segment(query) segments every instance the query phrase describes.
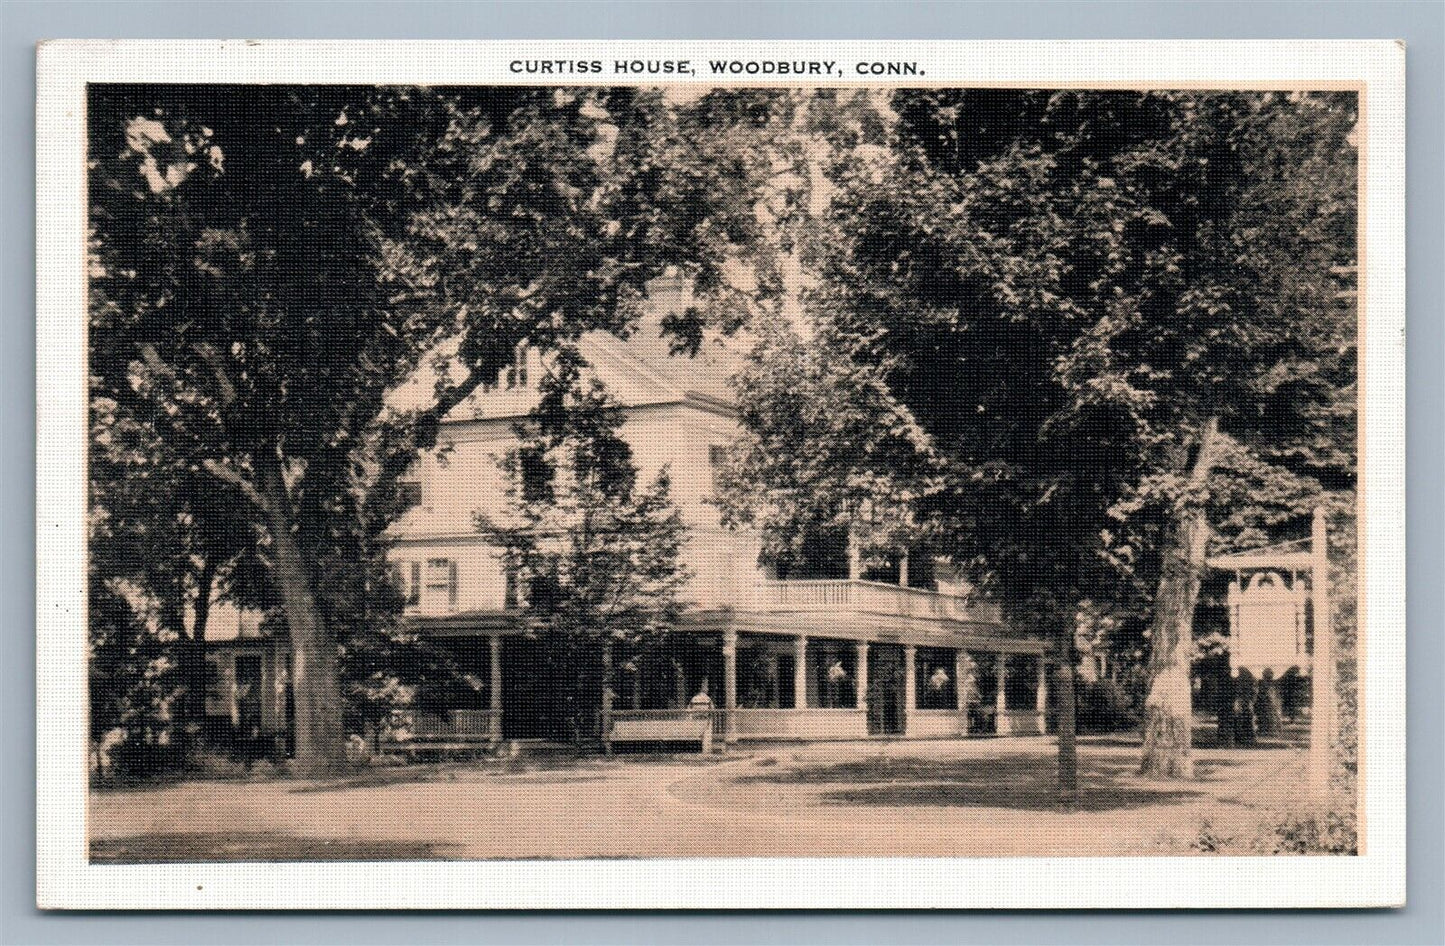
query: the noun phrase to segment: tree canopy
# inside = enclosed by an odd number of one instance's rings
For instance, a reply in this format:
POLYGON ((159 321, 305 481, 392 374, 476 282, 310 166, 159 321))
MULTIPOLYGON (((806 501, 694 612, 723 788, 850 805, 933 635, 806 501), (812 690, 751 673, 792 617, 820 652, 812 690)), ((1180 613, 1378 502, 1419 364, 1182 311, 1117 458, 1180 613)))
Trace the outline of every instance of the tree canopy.
POLYGON ((694 150, 661 93, 626 89, 563 90, 514 87, 457 90, 333 87, 93 87, 90 104, 92 395, 153 432, 178 465, 240 495, 260 535, 260 553, 294 647, 298 769, 323 772, 340 760, 337 638, 384 579, 375 541, 398 510, 397 480, 434 438, 445 414, 507 363, 519 341, 545 346, 597 327, 625 331, 644 282, 682 263, 709 285, 722 250, 753 224, 725 167, 687 158, 694 150), (428 370, 435 384, 420 404, 395 403, 394 392, 428 370))
MULTIPOLYGON (((1212 520, 1242 541, 1271 528, 1327 489, 1351 489, 1353 461, 1354 100, 1337 93, 1050 92, 1022 90, 897 90, 887 159, 831 163, 833 194, 813 257, 818 280, 807 301, 812 320, 827 327, 815 339, 877 381, 829 415, 861 411, 871 419, 838 433, 821 427, 808 451, 841 457, 861 443, 855 432, 906 418, 922 462, 887 467, 931 471, 910 507, 935 534, 938 549, 966 567, 1015 617, 1055 629, 1066 668, 1082 606, 1153 611, 1151 676, 1170 695, 1154 697, 1160 775, 1180 771, 1187 752, 1189 621, 1212 520)), ((846 506, 847 477, 798 466, 749 505, 786 532, 791 518, 823 503, 846 506)), ((785 404, 743 389, 761 408, 748 414, 751 444, 810 431, 785 404)), ((851 468, 859 474, 872 468, 866 447, 851 468)))

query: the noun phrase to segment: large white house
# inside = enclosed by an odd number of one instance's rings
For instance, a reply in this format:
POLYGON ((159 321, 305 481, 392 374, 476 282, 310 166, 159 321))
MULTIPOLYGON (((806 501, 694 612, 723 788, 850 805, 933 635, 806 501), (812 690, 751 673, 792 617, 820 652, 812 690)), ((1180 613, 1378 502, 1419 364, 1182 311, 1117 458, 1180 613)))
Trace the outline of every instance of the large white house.
MULTIPOLYGON (((738 430, 730 380, 742 361, 732 342, 711 339, 697 356, 673 355, 660 327, 663 315, 686 305, 687 285, 671 277, 653 282, 646 313, 636 332, 625 339, 597 331, 581 338, 580 351, 625 414, 622 430, 643 478, 668 466, 674 498, 691 532, 684 554, 690 578, 684 622, 657 653, 619 665, 611 705, 620 717, 642 719, 685 707, 704 691, 716 708, 720 735, 728 740, 962 736, 972 733, 1026 734, 1043 732, 1048 689, 1042 637, 1007 626, 991 604, 976 599, 943 562, 900 561, 886 572, 865 572, 856 557, 841 562, 834 577, 783 580, 760 557, 757 535, 724 527, 712 497, 715 468, 738 430)), ((413 506, 392 526, 390 557, 407 595, 407 615, 419 632, 450 648, 472 682, 428 701, 418 728, 510 739, 544 738, 556 733, 557 707, 538 680, 542 643, 521 633, 516 589, 476 524, 477 514, 495 511, 504 491, 498 459, 517 443, 513 425, 535 406, 542 361, 536 351, 522 349, 512 366, 448 415, 436 449, 421 458, 404 485, 413 506)), ((278 732, 286 725, 286 644, 242 627, 227 643, 210 648, 217 683, 207 711, 252 732, 278 732)))

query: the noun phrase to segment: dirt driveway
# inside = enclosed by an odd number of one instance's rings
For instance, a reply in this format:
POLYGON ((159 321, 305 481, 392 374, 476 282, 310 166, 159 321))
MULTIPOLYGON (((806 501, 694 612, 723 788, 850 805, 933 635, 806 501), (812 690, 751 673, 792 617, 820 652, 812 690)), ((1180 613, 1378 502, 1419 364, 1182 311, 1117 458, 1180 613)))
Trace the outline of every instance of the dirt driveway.
POLYGON ((349 779, 320 783, 285 781, 191 781, 157 788, 95 791, 90 806, 92 858, 104 862, 785 856, 998 856, 1186 853, 1203 820, 1226 827, 1252 824, 1289 804, 1304 776, 1304 755, 1299 749, 1199 750, 1198 780, 1186 784, 1151 782, 1136 777, 1137 743, 1087 739, 1080 752, 1081 802, 1067 812, 1054 801, 1053 740, 1037 739, 819 744, 746 750, 719 759, 673 756, 498 761, 371 770, 349 779))

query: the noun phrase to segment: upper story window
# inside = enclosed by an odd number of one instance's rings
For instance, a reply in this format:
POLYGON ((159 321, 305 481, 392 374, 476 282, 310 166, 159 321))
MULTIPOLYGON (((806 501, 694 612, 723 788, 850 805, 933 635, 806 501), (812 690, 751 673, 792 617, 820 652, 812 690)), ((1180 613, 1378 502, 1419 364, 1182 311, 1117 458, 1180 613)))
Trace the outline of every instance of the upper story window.
POLYGON ((421 591, 421 562, 401 562, 393 564, 391 568, 393 581, 406 607, 413 607, 419 604, 421 591))
POLYGON ((534 349, 524 341, 516 345, 513 351, 511 362, 499 372, 496 380, 483 383, 482 390, 491 391, 502 389, 527 388, 532 377, 533 369, 531 362, 535 356, 534 349))
POLYGON ((427 611, 455 610, 458 602, 458 584, 457 565, 454 560, 442 558, 427 559, 421 595, 421 606, 427 611))
POLYGON ((716 488, 718 484, 719 472, 726 462, 728 454, 727 447, 721 445, 713 444, 708 447, 709 474, 711 487, 716 488))
POLYGON ((399 481, 398 486, 399 502, 403 511, 423 504, 422 485, 419 481, 399 481))

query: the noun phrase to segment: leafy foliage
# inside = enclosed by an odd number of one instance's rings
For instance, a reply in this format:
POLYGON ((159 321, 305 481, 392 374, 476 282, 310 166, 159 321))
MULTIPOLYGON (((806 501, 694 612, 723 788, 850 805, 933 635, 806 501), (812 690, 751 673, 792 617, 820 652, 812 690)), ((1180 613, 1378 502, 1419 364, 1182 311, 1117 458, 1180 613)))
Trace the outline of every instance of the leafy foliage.
POLYGON ((596 327, 626 331, 640 286, 670 265, 684 264, 708 285, 722 247, 748 233, 748 206, 735 198, 747 180, 723 180, 708 164, 669 158, 686 140, 660 93, 626 89, 562 90, 511 87, 457 90, 332 87, 95 87, 90 100, 91 389, 116 415, 153 433, 179 468, 245 499, 233 505, 254 529, 268 598, 284 615, 296 654, 298 761, 321 772, 341 759, 337 644, 387 610, 375 544, 399 508, 397 480, 435 437, 445 413, 497 373, 523 339, 542 347, 596 327), (427 398, 398 398, 420 375, 427 398))
POLYGON ((514 577, 528 631, 549 641, 545 651, 559 686, 550 691, 571 705, 575 733, 586 731, 586 719, 595 705, 588 697, 595 687, 612 686, 608 676, 613 648, 637 649, 656 643, 675 626, 683 608, 680 593, 690 576, 679 558, 688 533, 679 509, 671 502, 669 477, 665 467, 650 484, 640 484, 630 448, 620 431, 624 416, 597 381, 579 382, 576 360, 564 354, 557 359, 563 369, 551 375, 540 407, 519 431, 523 443, 502 460, 507 484, 507 509, 494 519, 480 518, 477 526, 503 553, 504 568, 514 577))
MULTIPOLYGON (((906 89, 893 93, 887 155, 826 162, 832 193, 809 258, 816 274, 807 309, 827 328, 809 340, 871 380, 830 390, 829 412, 866 417, 818 432, 805 449, 846 462, 865 476, 873 459, 859 430, 886 430, 891 417, 906 417, 923 435, 909 438, 911 465, 929 475, 905 494, 913 522, 926 523, 937 545, 1014 615, 1071 643, 1079 608, 1106 609, 1145 636, 1143 624, 1127 618, 1156 610, 1143 647, 1153 651, 1155 681, 1181 679, 1187 717, 1188 630, 1211 519, 1226 546, 1285 536, 1325 489, 1347 494, 1353 487, 1355 151, 1353 95, 1341 93, 1106 92, 906 89), (1173 615, 1186 615, 1182 647, 1173 615)), ((764 525, 786 536, 815 508, 846 509, 849 479, 806 475, 734 490, 764 525)), ((738 467, 763 470, 773 441, 809 431, 794 403, 744 386, 750 454, 738 467)))

